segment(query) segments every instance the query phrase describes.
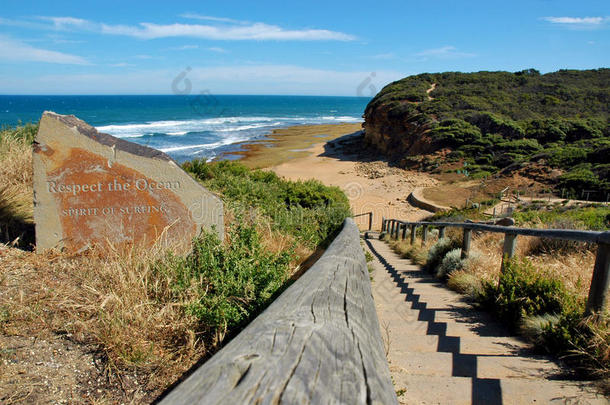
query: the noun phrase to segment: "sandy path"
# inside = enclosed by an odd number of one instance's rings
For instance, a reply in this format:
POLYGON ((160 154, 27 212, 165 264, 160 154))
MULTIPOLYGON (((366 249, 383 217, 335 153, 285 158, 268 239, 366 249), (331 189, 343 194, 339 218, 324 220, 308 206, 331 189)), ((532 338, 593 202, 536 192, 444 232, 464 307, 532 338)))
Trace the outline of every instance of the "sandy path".
MULTIPOLYGON (((406 201, 409 194, 415 187, 427 187, 435 185, 436 181, 424 173, 412 172, 390 167, 383 161, 360 162, 340 150, 332 153, 325 152, 324 143, 319 143, 308 149, 311 153, 307 156, 289 161, 276 166, 271 169, 279 175, 292 180, 299 180, 316 179, 327 185, 338 186, 348 195, 354 215, 371 211, 373 212, 373 229, 380 230, 382 217, 391 218, 399 218, 407 220, 419 220, 431 214, 412 206, 406 201)), ((355 218, 359 226, 364 230, 368 225, 368 216, 355 218)))

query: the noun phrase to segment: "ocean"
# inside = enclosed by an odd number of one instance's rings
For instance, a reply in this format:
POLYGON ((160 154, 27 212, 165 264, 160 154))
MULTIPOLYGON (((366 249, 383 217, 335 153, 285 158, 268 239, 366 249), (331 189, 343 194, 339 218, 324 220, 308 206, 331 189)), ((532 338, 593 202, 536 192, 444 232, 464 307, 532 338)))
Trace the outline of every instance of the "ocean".
POLYGON ((202 94, 197 95, 97 96, 20 96, 0 95, 0 125, 14 126, 19 123, 37 122, 45 109, 61 114, 72 114, 94 126, 100 131, 163 151, 179 162, 199 158, 210 160, 223 153, 239 150, 237 143, 266 137, 273 129, 297 125, 363 122, 362 115, 370 98, 362 97, 280 96, 247 96, 202 94))

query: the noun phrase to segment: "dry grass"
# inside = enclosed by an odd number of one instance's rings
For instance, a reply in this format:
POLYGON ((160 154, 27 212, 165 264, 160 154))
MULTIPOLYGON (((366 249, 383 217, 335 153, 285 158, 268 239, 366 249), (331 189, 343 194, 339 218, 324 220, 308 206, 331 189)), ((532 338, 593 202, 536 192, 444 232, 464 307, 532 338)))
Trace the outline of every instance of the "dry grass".
POLYGON ((436 239, 429 239, 426 244, 422 246, 421 240, 417 240, 415 244, 411 246, 409 239, 401 240, 402 239, 395 240, 388 237, 386 240, 392 249, 403 258, 411 259, 413 263, 422 266, 425 264, 428 256, 428 251, 432 245, 436 242, 436 239))
POLYGON ((478 295, 482 292, 483 285, 481 279, 471 272, 470 269, 460 269, 451 273, 448 279, 447 284, 448 288, 465 295, 472 299, 476 299, 478 295))
POLYGON ((2 332, 7 335, 16 334, 39 336, 51 333, 60 333, 79 343, 94 344, 106 356, 108 370, 118 372, 122 369, 135 368, 146 374, 146 390, 155 391, 166 387, 185 371, 208 350, 216 346, 223 339, 222 331, 204 339, 196 319, 183 311, 184 305, 197 297, 184 296, 182 302, 176 302, 169 287, 172 280, 153 271, 153 266, 167 257, 161 249, 133 249, 125 254, 116 252, 103 255, 90 252, 81 256, 71 256, 53 251, 37 254, 4 247, 0 259, 2 271, 0 305, 7 315, 2 325, 2 332))
POLYGON ((18 238, 23 238, 28 226, 33 223, 32 178, 32 162, 31 139, 9 130, 1 130, 0 135, 0 241, 11 242, 18 238))
MULTIPOLYGON (((589 250, 574 251, 567 253, 549 252, 532 254, 539 242, 539 238, 519 236, 517 240, 516 257, 525 257, 530 260, 536 269, 549 278, 561 280, 568 290, 582 298, 587 298, 595 259, 595 253, 589 250)), ((500 273, 502 257, 503 234, 482 233, 473 237, 472 248, 481 252, 481 257, 470 267, 472 272, 482 279, 491 280, 497 280, 500 273)))

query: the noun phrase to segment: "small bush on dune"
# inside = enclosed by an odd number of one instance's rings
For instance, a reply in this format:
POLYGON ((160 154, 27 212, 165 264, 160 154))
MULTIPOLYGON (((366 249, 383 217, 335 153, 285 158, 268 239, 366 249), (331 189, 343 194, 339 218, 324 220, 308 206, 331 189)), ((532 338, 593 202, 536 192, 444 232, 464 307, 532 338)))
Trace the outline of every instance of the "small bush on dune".
POLYGON ((476 275, 465 270, 457 270, 450 274, 446 285, 451 289, 457 292, 465 295, 472 299, 476 300, 482 294, 483 288, 483 284, 480 278, 476 276, 476 275))
POLYGON ((526 258, 520 261, 508 260, 497 284, 489 282, 484 284, 485 294, 482 304, 495 313, 513 327, 518 327, 524 317, 540 315, 561 313, 564 307, 572 302, 561 281, 545 277, 536 270, 526 258))
POLYGON ((426 262, 425 263, 425 269, 431 272, 435 271, 441 263, 446 254, 450 251, 456 248, 456 242, 449 238, 445 237, 440 239, 429 249, 426 262))
POLYGON ((389 246, 403 259, 410 259, 414 264, 422 266, 425 264, 427 257, 428 253, 428 249, 426 246, 416 245, 412 245, 406 240, 398 240, 392 239, 388 236, 383 240, 388 242, 389 246))
POLYGON ((409 257, 413 262, 413 263, 417 265, 423 266, 425 265, 428 254, 428 249, 424 246, 422 247, 414 247, 411 251, 409 257))
POLYGON ((521 321, 519 328, 520 334, 537 345, 542 345, 544 342, 544 335, 547 330, 551 329, 557 325, 561 318, 559 314, 543 314, 541 315, 532 315, 524 317, 521 321))
POLYGON ((449 251, 445 255, 442 260, 440 264, 436 269, 435 277, 444 279, 451 275, 454 271, 462 269, 464 267, 466 260, 461 258, 461 248, 457 248, 449 251))

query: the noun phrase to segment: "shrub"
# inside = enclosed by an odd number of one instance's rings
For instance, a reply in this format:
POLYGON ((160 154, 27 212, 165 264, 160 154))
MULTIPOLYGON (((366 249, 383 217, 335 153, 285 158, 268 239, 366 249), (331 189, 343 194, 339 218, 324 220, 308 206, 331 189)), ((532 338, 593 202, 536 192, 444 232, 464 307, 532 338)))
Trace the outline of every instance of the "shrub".
POLYGON ((480 278, 476 275, 464 270, 457 270, 450 274, 446 285, 451 289, 457 292, 465 295, 475 300, 481 296, 483 292, 483 284, 480 278))
POLYGON ((561 318, 559 314, 545 314, 541 315, 531 315, 523 318, 519 327, 520 334, 532 342, 538 345, 544 345, 544 336, 547 331, 555 327, 560 322, 561 318))
POLYGON ((231 227, 228 232, 229 243, 224 246, 214 233, 204 232, 194 240, 192 253, 185 257, 176 257, 156 269, 172 279, 172 289, 177 296, 183 296, 188 290, 188 295, 199 296, 198 300, 190 303, 186 309, 188 313, 196 316, 205 328, 232 328, 241 324, 267 304, 270 299, 280 288, 290 274, 289 264, 293 258, 293 251, 288 249, 275 254, 265 249, 261 242, 261 238, 254 225, 244 223, 243 219, 238 219, 237 224, 231 227))
POLYGON ((463 120, 455 119, 443 121, 429 133, 436 143, 446 146, 455 147, 471 144, 480 139, 481 139, 481 132, 479 128, 463 120))
POLYGON ((524 317, 547 314, 557 314, 561 313, 568 296, 562 283, 558 280, 545 277, 538 272, 526 258, 521 261, 507 260, 503 271, 500 276, 498 286, 488 281, 484 285, 484 296, 482 300, 483 305, 495 313, 513 327, 518 327, 524 317))
POLYGON ((600 184, 600 180, 589 168, 583 167, 576 168, 560 176, 558 180, 558 187, 566 189, 573 193, 578 194, 578 191, 585 189, 591 189, 595 190, 599 188, 600 184))
POLYGON ((536 139, 542 143, 553 142, 553 141, 564 140, 566 137, 566 133, 569 127, 563 120, 547 119, 537 119, 529 122, 526 131, 528 137, 536 139))
POLYGON ((239 162, 224 161, 213 163, 207 163, 202 160, 195 160, 182 166, 202 182, 206 187, 223 195, 226 204, 237 213, 250 211, 254 209, 271 219, 272 229, 296 237, 298 241, 313 249, 320 245, 327 245, 340 229, 344 219, 352 214, 347 197, 338 187, 328 187, 315 180, 293 182, 282 179, 274 173, 257 170, 251 171, 239 162))
POLYGON ((429 250, 427 255, 427 259, 424 267, 427 271, 434 272, 440 264, 447 253, 452 250, 456 248, 456 242, 446 237, 438 240, 429 250))
POLYGON ((451 275, 451 273, 464 267, 465 260, 461 258, 461 249, 457 248, 450 251, 446 253, 440 264, 436 270, 436 277, 444 279, 451 275))
POLYGON ((610 206, 591 205, 589 206, 579 206, 559 207, 549 210, 540 209, 540 207, 531 207, 514 213, 514 218, 518 226, 538 226, 541 224, 552 224, 557 222, 568 221, 572 222, 571 229, 601 230, 605 230, 610 227, 610 223, 607 219, 610 215, 610 206))
POLYGON ((564 168, 568 168, 576 164, 586 161, 587 157, 587 151, 584 149, 575 147, 567 146, 553 149, 549 159, 549 163, 553 166, 564 168))
POLYGON ((503 118, 490 112, 484 112, 471 115, 465 120, 479 127, 482 133, 498 133, 507 138, 518 139, 524 136, 525 132, 518 123, 510 119, 503 118))

